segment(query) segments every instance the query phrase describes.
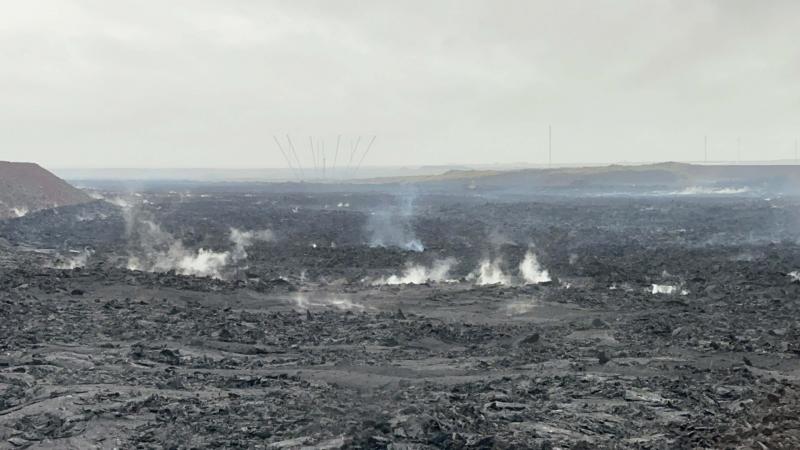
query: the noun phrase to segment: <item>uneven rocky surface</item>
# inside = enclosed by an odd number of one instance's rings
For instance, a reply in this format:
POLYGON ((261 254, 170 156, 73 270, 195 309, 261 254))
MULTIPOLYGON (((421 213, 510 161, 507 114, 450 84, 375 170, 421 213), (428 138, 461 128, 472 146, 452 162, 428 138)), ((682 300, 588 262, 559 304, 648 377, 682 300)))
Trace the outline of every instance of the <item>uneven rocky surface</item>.
POLYGON ((351 194, 154 193, 132 196, 106 192, 109 201, 42 211, 0 225, 0 448, 565 448, 746 448, 793 449, 800 445, 800 281, 792 272, 800 268, 798 205, 795 200, 734 197, 636 198, 544 198, 498 201, 477 197, 419 196, 408 214, 406 201, 383 195, 351 194), (182 242, 183 257, 201 248, 233 253, 229 229, 271 230, 275 238, 251 243, 245 259, 228 262, 216 278, 127 269, 131 255, 143 258, 141 221, 157 223, 162 231, 182 242), (455 260, 447 281, 398 286, 376 283, 384 277, 402 273, 408 264, 428 265, 447 257, 455 260), (515 268, 532 247, 553 280, 535 285, 521 282, 515 268), (497 259, 511 281, 505 285, 479 285, 471 274, 484 258, 497 259), (418 238, 426 247, 422 252, 370 245, 379 234, 418 238), (401 230, 381 230, 374 216, 386 213, 401 230))

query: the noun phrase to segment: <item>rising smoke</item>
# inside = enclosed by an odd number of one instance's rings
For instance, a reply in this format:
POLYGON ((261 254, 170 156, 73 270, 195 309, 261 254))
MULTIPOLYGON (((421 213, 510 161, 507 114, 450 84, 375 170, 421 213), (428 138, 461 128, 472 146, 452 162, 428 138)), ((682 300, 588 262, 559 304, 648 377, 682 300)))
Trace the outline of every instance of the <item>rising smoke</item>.
POLYGON ((420 252, 424 251, 424 246, 415 234, 412 221, 414 214, 414 207, 415 195, 406 195, 399 206, 385 210, 372 212, 367 223, 367 228, 370 234, 370 247, 398 247, 410 251, 420 252))
POLYGON ((220 252, 204 248, 194 249, 187 248, 182 241, 163 229, 156 222, 141 211, 137 205, 123 199, 115 199, 111 201, 122 209, 129 246, 129 254, 126 265, 129 270, 137 270, 151 272, 163 272, 174 271, 179 274, 184 275, 219 278, 224 278, 225 270, 230 263, 237 263, 247 258, 247 248, 257 241, 269 241, 275 239, 271 230, 245 231, 231 228, 229 238, 233 245, 232 250, 220 252))
POLYGON ((448 277, 450 270, 457 261, 452 258, 436 261, 429 267, 418 265, 408 265, 401 275, 393 275, 387 278, 383 278, 374 282, 375 285, 388 285, 417 284, 447 282, 451 281, 448 277))
POLYGON ((132 229, 138 237, 138 244, 141 251, 129 257, 127 265, 128 269, 152 272, 167 272, 173 269, 177 274, 218 278, 222 278, 222 271, 230 259, 230 252, 217 252, 201 248, 195 251, 186 248, 183 243, 152 221, 142 219, 132 225, 132 229))
POLYGON ((512 284, 512 279, 502 271, 501 265, 502 261, 498 259, 491 260, 487 259, 483 259, 480 263, 478 268, 474 274, 476 284, 481 285, 508 285, 512 284))
POLYGON ((519 266, 519 277, 515 277, 504 272, 502 268, 502 259, 498 258, 492 260, 488 258, 481 260, 477 269, 468 278, 474 280, 477 285, 504 285, 527 284, 537 284, 551 281, 548 271, 542 268, 533 250, 528 250, 519 266))
POLYGON ((551 281, 548 271, 542 269, 535 254, 532 250, 528 250, 524 258, 519 267, 521 277, 526 284, 537 284, 551 281))
POLYGON ((271 230, 249 231, 243 231, 235 228, 231 228, 230 235, 230 240, 234 243, 234 248, 232 251, 232 261, 237 262, 247 258, 247 248, 254 244, 257 241, 265 242, 274 241, 274 234, 271 230))

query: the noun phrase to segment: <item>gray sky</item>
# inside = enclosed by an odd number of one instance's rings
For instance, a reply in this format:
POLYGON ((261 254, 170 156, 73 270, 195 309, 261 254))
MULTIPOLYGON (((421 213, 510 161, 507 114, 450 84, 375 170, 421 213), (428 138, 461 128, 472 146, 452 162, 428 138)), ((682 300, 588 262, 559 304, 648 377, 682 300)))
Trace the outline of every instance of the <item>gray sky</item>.
POLYGON ((308 135, 324 137, 330 154, 337 134, 379 136, 364 165, 547 162, 547 124, 553 124, 555 162, 595 162, 702 159, 704 134, 709 134, 711 159, 736 159, 737 137, 741 137, 743 159, 793 158, 795 140, 800 132, 800 0, 686 0, 498 1, 444 0, 404 1, 96 0, 27 0, 0 2, 0 159, 35 161, 50 167, 285 167, 271 135, 292 133, 309 165, 308 135))

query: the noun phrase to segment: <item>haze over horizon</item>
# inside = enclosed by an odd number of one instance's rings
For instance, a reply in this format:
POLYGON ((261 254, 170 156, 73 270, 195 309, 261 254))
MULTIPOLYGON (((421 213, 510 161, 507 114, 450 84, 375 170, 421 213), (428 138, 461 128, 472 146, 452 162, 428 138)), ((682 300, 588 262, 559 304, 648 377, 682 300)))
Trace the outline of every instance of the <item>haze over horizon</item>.
POLYGON ((342 151, 349 151, 350 137, 377 135, 376 145, 363 163, 370 166, 547 163, 547 128, 553 126, 553 161, 557 164, 703 160, 704 136, 709 136, 709 160, 737 160, 739 138, 742 160, 794 159, 800 124, 800 43, 796 36, 800 2, 781 0, 772 2, 708 0, 602 0, 594 2, 508 1, 500 8, 490 1, 310 2, 180 0, 166 3, 151 1, 34 0, 0 5, 0 51, 6 62, 0 74, 0 141, 5 149, 0 159, 32 161, 51 168, 236 168, 287 167, 271 136, 291 134, 305 166, 311 166, 308 135, 325 139, 329 159, 338 134, 343 135, 342 151))

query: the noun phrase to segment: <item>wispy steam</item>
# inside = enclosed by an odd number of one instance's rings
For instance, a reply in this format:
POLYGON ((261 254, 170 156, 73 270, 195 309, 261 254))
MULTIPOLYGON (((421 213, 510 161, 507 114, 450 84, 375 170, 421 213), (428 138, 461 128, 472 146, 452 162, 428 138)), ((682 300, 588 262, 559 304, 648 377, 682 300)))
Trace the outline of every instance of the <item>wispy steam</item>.
POLYGON ((491 260, 483 259, 474 275, 477 285, 508 285, 512 284, 512 279, 501 270, 501 260, 499 259, 491 260))
POLYGON ((232 251, 232 261, 237 262, 247 258, 247 249, 257 241, 261 241, 265 242, 274 240, 274 235, 271 230, 249 231, 243 231, 235 228, 231 228, 230 235, 230 239, 234 244, 234 248, 232 251))
POLYGON ((551 281, 548 271, 542 268, 535 254, 532 250, 528 250, 524 258, 519 265, 519 277, 503 272, 501 258, 490 259, 488 258, 481 260, 478 267, 468 278, 479 285, 504 285, 527 284, 536 284, 551 281))
POLYGON ((388 278, 383 278, 374 282, 375 285, 380 285, 421 284, 431 282, 433 283, 449 281, 448 277, 450 270, 456 261, 452 258, 436 261, 431 267, 427 267, 420 265, 407 265, 404 271, 401 275, 393 275, 388 278))
POLYGON ((366 307, 360 304, 352 302, 350 299, 338 297, 328 298, 327 297, 310 299, 303 293, 299 293, 293 297, 293 301, 298 309, 307 310, 313 308, 331 307, 343 311, 350 311, 354 310, 359 311, 364 311, 366 307))
POLYGON ((138 270, 154 272, 166 272, 174 269, 178 274, 222 278, 222 271, 230 259, 230 252, 216 252, 201 248, 196 251, 186 249, 182 241, 175 238, 169 233, 161 229, 159 225, 149 220, 140 220, 136 230, 142 250, 140 256, 131 256, 128 260, 128 269, 133 270, 138 270))
POLYGON ((688 187, 680 191, 672 192, 668 193, 668 195, 728 195, 744 194, 750 192, 750 189, 746 187, 710 187, 694 186, 692 187, 688 187))
POLYGON ((371 235, 370 242, 370 247, 398 247, 406 250, 418 252, 424 251, 424 246, 414 233, 412 220, 414 213, 414 195, 408 195, 403 198, 403 202, 399 207, 382 211, 373 212, 370 216, 367 226, 371 235))
POLYGON ((228 263, 235 263, 247 258, 247 248, 257 241, 267 241, 275 238, 270 230, 244 231, 232 228, 228 237, 233 244, 233 250, 220 252, 202 248, 196 250, 187 248, 182 241, 163 229, 153 220, 145 216, 135 203, 119 198, 109 200, 122 208, 129 245, 128 269, 155 272, 167 272, 173 270, 178 274, 218 278, 223 278, 228 263))
POLYGON ((522 278, 526 284, 536 284, 550 281, 551 279, 547 270, 542 269, 535 254, 532 250, 529 249, 519 267, 520 273, 522 278))
POLYGON ((78 252, 74 252, 72 257, 62 260, 57 261, 52 267, 57 269, 66 270, 72 270, 85 267, 87 265, 88 261, 94 253, 94 251, 90 249, 85 249, 78 252))

